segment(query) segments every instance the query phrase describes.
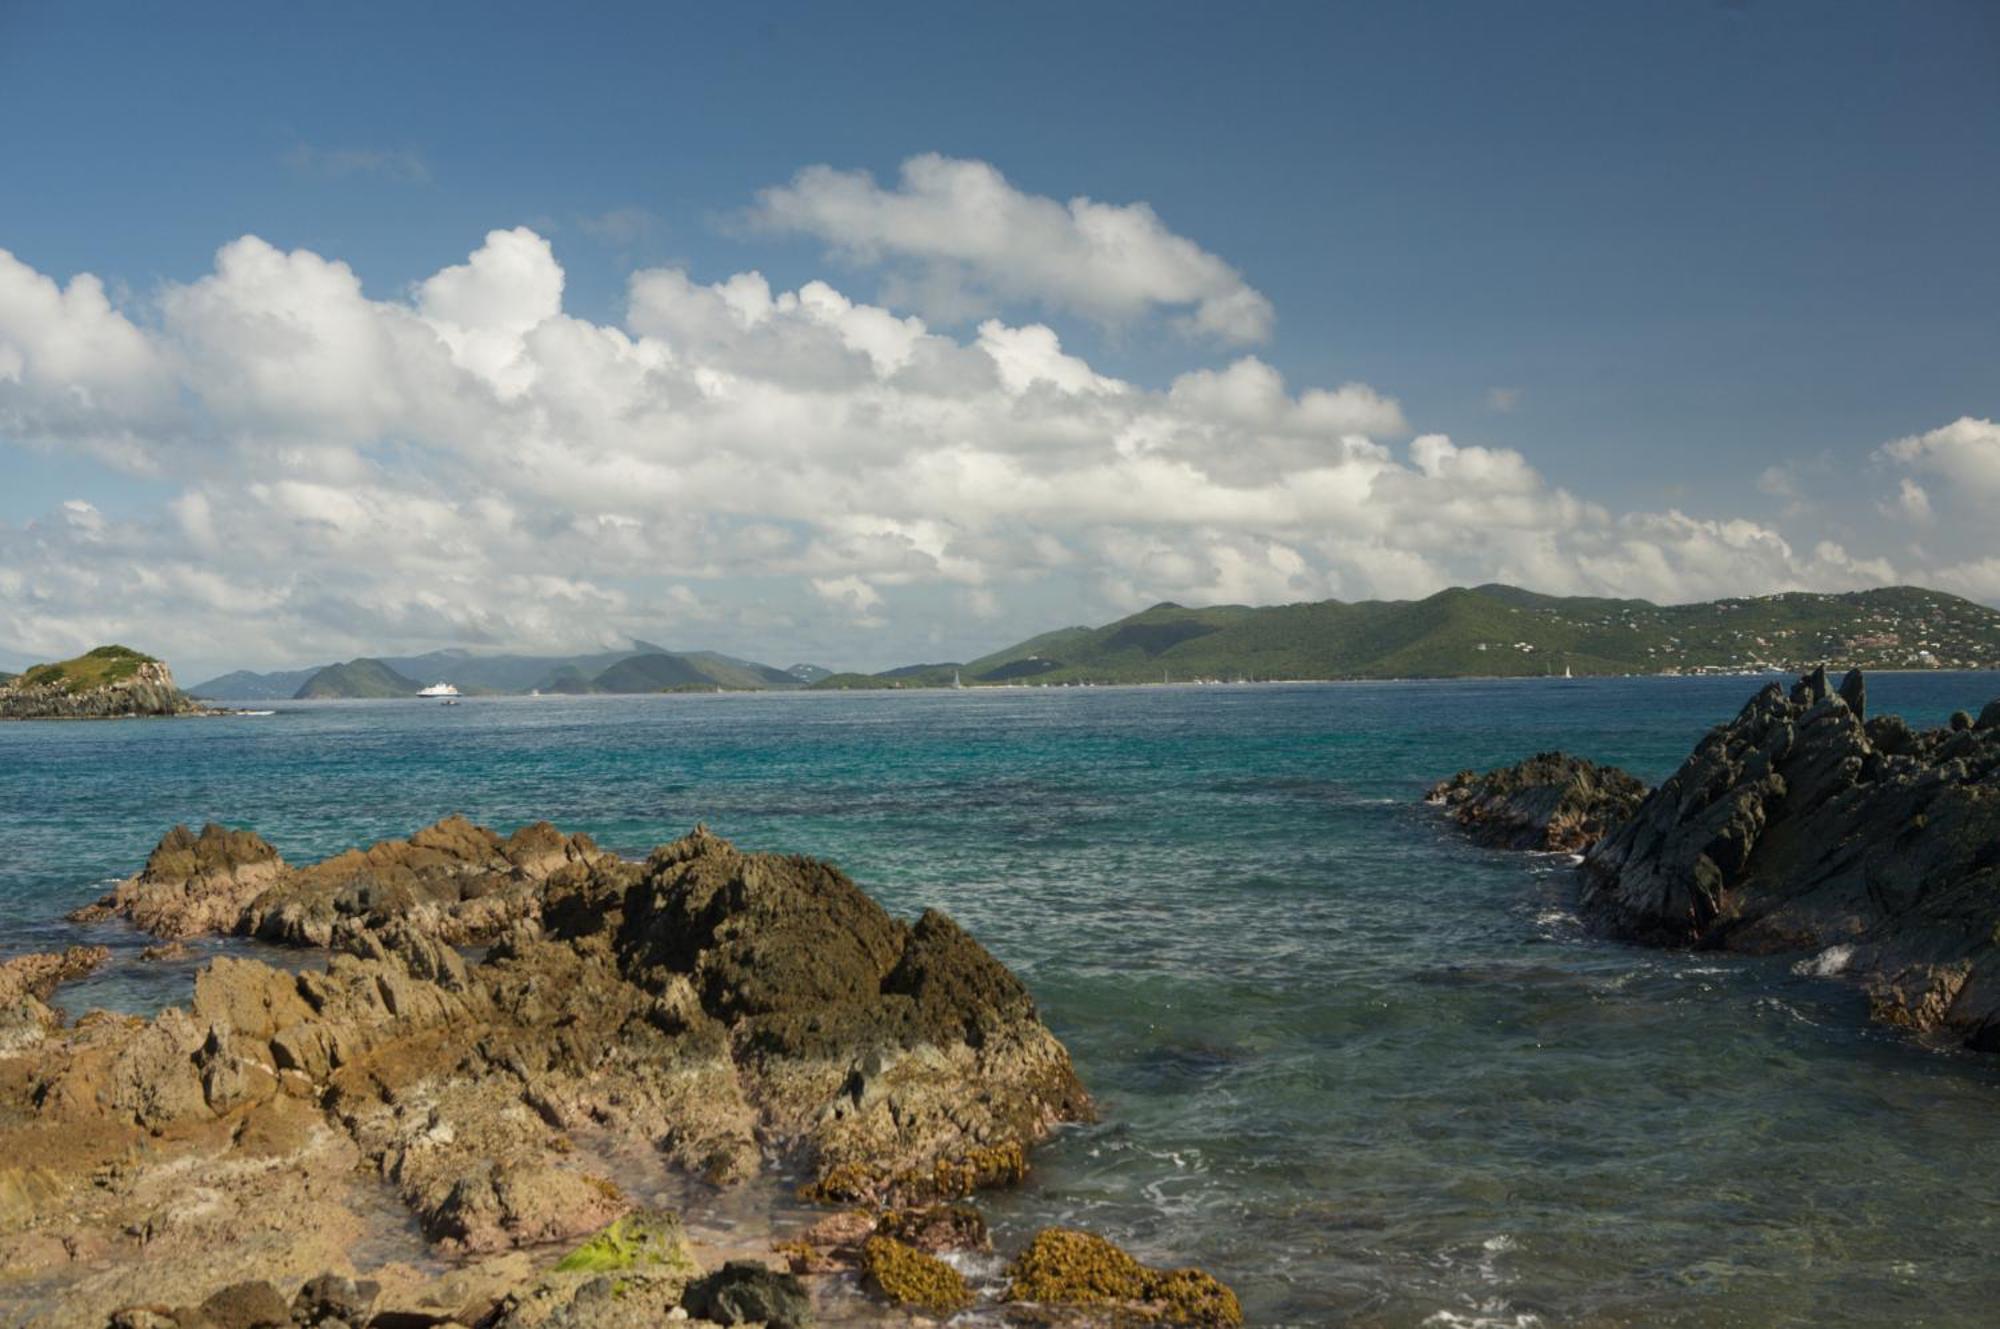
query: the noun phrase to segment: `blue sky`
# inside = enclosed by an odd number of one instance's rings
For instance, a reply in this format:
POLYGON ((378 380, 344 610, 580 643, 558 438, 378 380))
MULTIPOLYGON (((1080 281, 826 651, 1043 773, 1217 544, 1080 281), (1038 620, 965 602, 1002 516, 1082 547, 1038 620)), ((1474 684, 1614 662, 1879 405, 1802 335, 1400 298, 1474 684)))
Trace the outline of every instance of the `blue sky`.
MULTIPOLYGON (((1311 429, 1253 421, 1234 436, 1200 425, 1211 459, 1271 451, 1256 476, 1194 457, 1193 490, 1161 489, 1158 511, 1042 511, 1025 499, 988 514, 850 503, 832 527, 805 509, 738 504, 721 524, 788 532, 794 544, 765 561, 714 552, 737 536, 645 546, 643 568, 545 545, 544 571, 606 592, 604 625, 767 656, 819 653, 859 665, 977 651, 1058 621, 1105 618, 1144 597, 1354 598, 1500 574, 1653 597, 1906 578, 2000 599, 2000 542, 1982 531, 1976 500, 2000 489, 2000 440, 1981 431, 2000 397, 2000 273, 1990 233, 2000 210, 2000 11, 1989 5, 1215 5, 602 7, 579 13, 542 6, 0 6, 0 248, 42 279, 102 278, 116 312, 175 362, 187 349, 168 294, 215 276, 218 250, 244 236, 348 265, 368 300, 394 306, 498 230, 530 228, 560 266, 564 316, 626 331, 633 273, 672 269, 700 287, 755 269, 779 293, 819 280, 967 348, 985 320, 1048 328, 1097 375, 1163 397, 1177 378, 1256 358, 1296 394, 1355 382, 1399 406, 1400 420, 1344 418, 1333 432, 1390 450, 1399 472, 1371 475, 1376 513, 1408 500, 1411 441, 1438 434, 1508 473, 1462 483, 1554 507, 1496 518, 1514 534, 1455 552, 1398 540, 1337 503, 1255 518, 1256 501, 1314 490, 1311 429), (867 174, 894 207, 903 163, 926 153, 992 170, 1020 199, 1149 206, 1162 231, 1233 273, 1272 313, 1264 335, 1191 335, 1171 282, 1119 304, 1070 298, 1068 275, 1021 251, 967 261, 845 225, 811 197, 782 224, 758 200, 813 167, 867 174), (877 518, 900 531, 903 551, 827 550, 877 518), (1594 523, 1571 547, 1522 551, 1521 529, 1594 523), (1715 549, 1674 546, 1668 513, 1720 531, 1715 549), (1011 562, 989 548, 1047 537, 1063 549, 1011 562), (1528 493, 1508 457, 1541 478, 1528 493)), ((301 443, 302 420, 219 408, 232 370, 211 358, 214 380, 169 367, 178 418, 53 419, 54 382, 9 407, 0 373, 0 536, 22 580, 87 502, 118 556, 244 580, 228 556, 171 539, 177 502, 196 489, 220 512, 264 501, 229 487, 274 483, 309 445, 319 483, 425 494, 460 516, 483 500, 508 502, 524 542, 536 493, 505 482, 506 458, 393 411, 301 443)), ((187 590, 191 613, 265 622, 197 658, 277 664, 285 648, 325 651, 590 635, 586 610, 509 623, 535 552, 470 573, 479 616, 426 615, 359 578, 340 550, 247 527, 218 539, 312 576, 241 599, 187 590)), ((0 595, 1 664, 146 615, 58 604, 47 579, 0 595)), ((698 484, 628 510, 573 492, 545 506, 569 520, 663 522, 676 497, 715 513, 698 484)), ((900 462, 968 445, 1021 459, 1020 444, 915 431, 900 462)), ((1071 413, 1076 432, 1179 428, 1071 413)), ((689 361, 691 331, 673 316, 651 332, 689 361)), ((1070 479, 1075 456, 1023 474, 1070 479)))

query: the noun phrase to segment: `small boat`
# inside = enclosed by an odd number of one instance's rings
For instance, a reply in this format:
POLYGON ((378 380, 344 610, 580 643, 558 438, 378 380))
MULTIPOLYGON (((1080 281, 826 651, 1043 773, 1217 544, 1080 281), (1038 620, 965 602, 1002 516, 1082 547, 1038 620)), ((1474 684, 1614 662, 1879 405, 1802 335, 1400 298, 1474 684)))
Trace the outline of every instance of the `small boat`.
POLYGON ((439 682, 420 689, 416 695, 420 698, 455 698, 460 695, 459 690, 453 685, 447 682, 439 682))
POLYGON ((447 697, 443 700, 442 705, 447 706, 457 706, 461 704, 460 700, 455 697, 447 697))

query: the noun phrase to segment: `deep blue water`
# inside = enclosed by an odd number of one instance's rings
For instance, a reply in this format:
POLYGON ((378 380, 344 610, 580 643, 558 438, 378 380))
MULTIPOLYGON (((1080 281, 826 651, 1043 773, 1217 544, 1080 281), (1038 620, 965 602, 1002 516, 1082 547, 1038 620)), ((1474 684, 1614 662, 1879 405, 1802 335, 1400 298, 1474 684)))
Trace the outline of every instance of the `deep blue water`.
MULTIPOLYGON (((1476 850, 1445 830, 1419 800, 1429 781, 1558 746, 1659 778, 1758 686, 1737 678, 890 693, 290 704, 262 719, 0 725, 0 949, 41 948, 78 939, 60 915, 135 869, 168 825, 212 819, 254 828, 299 862, 462 813, 503 830, 542 816, 635 855, 701 821, 747 846, 831 857, 896 912, 946 908, 1027 979, 1104 1107, 1103 1124, 1071 1132, 1040 1154, 1031 1184, 988 1205, 1004 1230, 1063 1218, 1088 1223, 1153 1259, 1206 1266, 1237 1286, 1255 1323, 1384 1325, 1987 1325, 2000 1298, 2000 1067, 1928 1051, 1866 1026, 1858 994, 1777 961, 1639 951, 1588 937, 1569 911, 1573 883, 1553 860, 1476 850)), ((1874 675, 1873 705, 1928 725, 2000 695, 2000 676, 1874 675)), ((127 965, 63 995, 71 1009, 184 999, 186 971, 127 965)), ((90 939, 140 945, 115 927, 90 939)))

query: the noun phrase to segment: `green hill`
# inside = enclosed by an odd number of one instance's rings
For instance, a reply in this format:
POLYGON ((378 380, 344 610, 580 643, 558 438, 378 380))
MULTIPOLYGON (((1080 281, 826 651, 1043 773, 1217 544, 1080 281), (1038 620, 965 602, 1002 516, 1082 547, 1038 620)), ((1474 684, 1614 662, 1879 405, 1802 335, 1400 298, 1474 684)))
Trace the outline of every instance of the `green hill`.
MULTIPOLYGON (((1873 668, 2000 667, 2000 612, 1947 594, 1908 587, 1839 594, 1796 593, 1670 606, 1639 600, 1547 596, 1507 586, 1450 589, 1419 601, 1320 602, 1266 607, 1226 606, 1192 609, 1165 603, 1101 627, 1058 629, 971 662, 959 671, 967 685, 1420 677, 1651 674, 1794 670, 1827 660, 1873 668)), ((951 666, 912 666, 875 675, 839 675, 814 685, 823 688, 949 685, 951 666)))
POLYGON ((399 673, 379 659, 360 658, 349 662, 327 666, 316 673, 301 686, 295 695, 295 699, 372 699, 414 696, 422 685, 399 673))
POLYGON ((156 658, 120 645, 101 646, 70 660, 32 665, 20 675, 0 676, 0 720, 108 718, 137 715, 167 716, 207 712, 178 688, 167 665, 156 658))
POLYGON ((609 667, 593 680, 593 691, 617 693, 647 693, 693 685, 716 686, 716 682, 684 658, 669 653, 636 656, 609 667))
POLYGON ((236 671, 210 679, 189 690, 192 695, 203 698, 237 700, 281 700, 295 697, 299 689, 317 673, 318 669, 307 669, 266 673, 236 671))
MULTIPOLYGON (((238 699, 271 699, 297 697, 391 697, 409 695, 424 683, 446 680, 468 696, 538 692, 575 695, 597 692, 652 692, 670 688, 750 690, 803 688, 811 679, 797 673, 714 652, 681 653, 635 639, 627 649, 563 657, 473 653, 462 649, 439 650, 421 656, 369 658, 340 665, 274 672, 235 671, 201 683, 195 690, 202 695, 238 699), (652 663, 612 672, 641 658, 652 663)), ((826 671, 802 664, 794 667, 818 677, 826 671)))
POLYGON ((144 665, 159 663, 155 658, 120 645, 106 645, 69 661, 34 665, 18 677, 23 687, 44 687, 58 685, 72 694, 93 690, 135 677, 144 665))

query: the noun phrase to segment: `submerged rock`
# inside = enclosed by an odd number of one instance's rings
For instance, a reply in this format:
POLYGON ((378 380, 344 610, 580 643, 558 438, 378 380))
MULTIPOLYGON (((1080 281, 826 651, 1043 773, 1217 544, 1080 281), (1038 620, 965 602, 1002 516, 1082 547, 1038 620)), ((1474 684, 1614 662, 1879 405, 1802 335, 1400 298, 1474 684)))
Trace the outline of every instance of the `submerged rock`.
POLYGON ((1865 720, 1852 703, 1864 697, 1858 677, 1832 692, 1821 670, 1788 693, 1775 684, 1758 693, 1735 719, 1711 731, 1676 773, 1587 855, 1581 905, 1588 917, 1620 936, 1647 943, 1767 952, 1851 947, 1845 970, 1870 988, 1875 1017, 1925 1033, 1941 1032, 1983 1050, 2000 1048, 2000 727, 1975 728, 1969 719, 1920 734, 1892 716, 1865 720))
POLYGON ((1427 801, 1443 807, 1455 822, 1484 844, 1502 848, 1575 853, 1586 850, 1633 813, 1648 791, 1643 783, 1622 770, 1558 752, 1545 752, 1520 763, 1486 772, 1462 771, 1428 790, 1427 801))

